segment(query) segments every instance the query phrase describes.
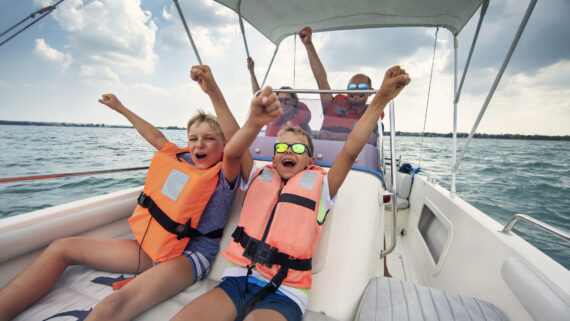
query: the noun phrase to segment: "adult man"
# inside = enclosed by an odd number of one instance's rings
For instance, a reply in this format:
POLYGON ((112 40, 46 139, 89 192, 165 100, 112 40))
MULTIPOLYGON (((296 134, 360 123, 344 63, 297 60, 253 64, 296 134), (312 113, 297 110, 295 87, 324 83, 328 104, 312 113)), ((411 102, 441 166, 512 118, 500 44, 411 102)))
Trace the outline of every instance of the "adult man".
MULTIPOLYGON (((351 93, 347 95, 343 95, 321 94, 322 105, 324 117, 320 132, 317 135, 316 139, 343 140, 347 138, 353 127, 366 109, 368 105, 366 103, 370 94, 363 94, 351 93)), ((300 39, 306 48, 312 72, 317 82, 318 88, 322 90, 329 90, 331 89, 326 72, 323 66, 312 42, 312 30, 308 25, 299 32, 300 39)), ((367 76, 363 74, 356 74, 349 81, 347 88, 351 90, 361 90, 372 89, 371 79, 367 76)), ((374 144, 378 134, 378 130, 376 127, 368 142, 374 144)))

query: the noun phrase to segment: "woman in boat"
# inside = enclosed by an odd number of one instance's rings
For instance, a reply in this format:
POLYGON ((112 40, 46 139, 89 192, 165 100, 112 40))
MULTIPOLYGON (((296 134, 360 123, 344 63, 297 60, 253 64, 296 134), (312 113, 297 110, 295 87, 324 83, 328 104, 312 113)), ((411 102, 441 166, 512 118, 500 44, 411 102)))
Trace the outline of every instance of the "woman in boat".
MULTIPOLYGON (((337 192, 372 132, 388 102, 396 97, 410 81, 406 72, 397 65, 386 72, 381 88, 350 134, 342 150, 334 162, 328 173, 314 163, 312 137, 296 126, 283 128, 277 136, 272 164, 257 169, 252 160, 242 164, 242 171, 247 191, 237 228, 232 235, 233 239, 223 253, 224 257, 230 261, 223 274, 222 281, 218 286, 190 303, 175 316, 173 320, 301 320, 308 302, 307 290, 311 287, 311 260, 326 214, 334 203, 337 192)), ((259 97, 254 98, 248 120, 229 142, 224 150, 224 158, 240 159, 243 154, 248 154, 248 148, 263 126, 280 117, 271 100, 277 98, 266 88, 259 97)))
POLYGON ((174 295, 205 276, 218 250, 223 228, 232 205, 240 176, 240 160, 233 158, 222 161, 225 137, 230 138, 239 127, 228 107, 223 96, 207 66, 193 66, 190 75, 209 97, 219 118, 200 112, 188 122, 188 148, 180 148, 166 138, 158 129, 129 110, 112 94, 106 94, 98 101, 125 116, 145 139, 158 150, 150 165, 144 190, 138 200, 139 204, 129 220, 135 239, 100 239, 81 237, 66 238, 54 241, 33 263, 0 291, 0 320, 10 319, 49 291, 69 265, 85 265, 106 271, 140 274, 117 291, 103 299, 88 315, 87 320, 130 320, 141 312, 174 295), (175 222, 188 222, 183 225, 175 222))
MULTIPOLYGON (((352 129, 368 107, 367 101, 371 94, 358 94, 357 90, 365 90, 372 89, 372 81, 367 75, 361 74, 356 74, 348 82, 347 89, 357 91, 346 95, 341 94, 334 96, 331 94, 321 94, 324 119, 321 128, 316 137, 317 139, 334 140, 340 140, 345 141, 352 129)), ((312 42, 312 29, 308 26, 299 31, 299 37, 306 49, 311 69, 320 90, 329 90, 331 89, 325 69, 312 42)), ((375 127, 373 133, 370 137, 368 143, 375 144, 378 136, 378 127, 375 127)), ((382 114, 381 119, 383 118, 384 114, 382 114)))
MULTIPOLYGON (((282 108, 282 116, 278 119, 266 125, 265 135, 275 137, 281 128, 285 126, 292 126, 297 125, 310 135, 312 135, 312 132, 309 123, 311 119, 311 113, 308 107, 302 102, 300 102, 296 93, 278 93, 278 97, 282 108)), ((252 58, 248 56, 247 61, 247 65, 250 75, 253 94, 261 90, 254 72, 254 62, 252 58)), ((292 89, 291 87, 283 86, 279 89, 292 89)))

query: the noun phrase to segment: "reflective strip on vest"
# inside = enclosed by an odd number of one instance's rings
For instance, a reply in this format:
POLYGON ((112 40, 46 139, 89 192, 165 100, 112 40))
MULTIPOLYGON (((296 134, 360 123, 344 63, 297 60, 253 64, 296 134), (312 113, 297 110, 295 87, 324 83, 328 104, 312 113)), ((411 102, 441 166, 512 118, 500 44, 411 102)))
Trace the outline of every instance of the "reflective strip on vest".
POLYGON ((161 193, 176 202, 178 198, 184 187, 190 178, 190 176, 176 169, 172 169, 168 177, 161 190, 161 193))
POLYGON ((258 179, 263 181, 267 181, 269 182, 273 180, 274 173, 272 170, 268 170, 264 168, 263 170, 262 168, 258 178, 258 179))
POLYGON ((317 177, 317 173, 312 171, 305 171, 302 176, 300 180, 298 185, 303 188, 310 190, 312 190, 315 183, 317 177))

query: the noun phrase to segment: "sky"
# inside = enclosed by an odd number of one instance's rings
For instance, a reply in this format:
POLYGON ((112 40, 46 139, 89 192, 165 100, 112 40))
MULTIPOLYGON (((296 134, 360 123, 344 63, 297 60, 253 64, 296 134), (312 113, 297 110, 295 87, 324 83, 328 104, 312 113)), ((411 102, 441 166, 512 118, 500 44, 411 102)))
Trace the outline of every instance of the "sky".
MULTIPOLYGON (((52 13, 16 37, 0 47, 0 120, 16 120, 129 125, 122 116, 97 102, 102 93, 115 93, 125 106, 156 126, 184 126, 197 108, 213 111, 209 99, 189 77, 190 68, 198 63, 172 1, 142 0, 66 0, 52 13)), ((439 29, 428 105, 428 90, 436 30, 432 28, 386 28, 313 34, 313 40, 327 73, 332 88, 344 89, 352 75, 360 72, 370 75, 376 89, 386 69, 397 64, 406 69, 413 81, 396 100, 396 130, 415 132, 426 132, 450 133, 453 128, 453 38, 449 30, 439 29)), ((487 134, 570 135, 570 18, 570 0, 540 0, 537 5, 503 78, 477 130, 487 134)), ((251 99, 251 88, 246 63, 246 54, 236 14, 213 0, 180 0, 186 18, 203 63, 208 64, 232 111, 241 125, 245 120, 251 99)), ((491 1, 458 105, 458 132, 470 132, 523 16, 528 2, 517 0, 491 1)), ((283 39, 266 83, 275 87, 288 86, 317 89, 304 47, 297 36, 283 39)), ((48 0, 0 0, 0 31, 5 30, 38 9, 55 2, 48 0)), ((276 47, 245 21, 246 36, 260 84, 276 47)), ((478 11, 459 36, 458 68, 462 72, 478 18, 478 11)))

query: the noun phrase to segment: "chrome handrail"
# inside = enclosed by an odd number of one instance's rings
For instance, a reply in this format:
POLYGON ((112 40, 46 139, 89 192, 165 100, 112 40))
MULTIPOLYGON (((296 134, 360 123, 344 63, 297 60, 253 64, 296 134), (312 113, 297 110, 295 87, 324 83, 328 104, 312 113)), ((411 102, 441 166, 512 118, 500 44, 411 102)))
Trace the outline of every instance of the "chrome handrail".
MULTIPOLYGON (((278 89, 274 88, 273 92, 277 94, 280 93, 293 93, 316 94, 372 94, 376 94, 377 90, 373 89, 365 90, 359 90, 337 89, 322 90, 318 89, 290 89, 282 88, 278 89)), ((254 93, 254 96, 258 96, 263 90, 261 89, 254 93)))
POLYGON ((511 231, 515 224, 520 220, 524 220, 537 226, 551 233, 567 240, 570 240, 570 233, 563 230, 550 225, 546 223, 532 217, 524 214, 516 214, 510 218, 510 219, 500 232, 507 235, 511 235, 511 231))
POLYGON ((395 144, 395 121, 394 102, 392 99, 389 104, 390 118, 390 145, 391 167, 392 193, 392 199, 391 197, 392 205, 392 236, 391 245, 387 249, 380 251, 380 259, 382 259, 394 250, 396 245, 396 231, 397 223, 396 225, 397 215, 397 190, 396 173, 395 144))

